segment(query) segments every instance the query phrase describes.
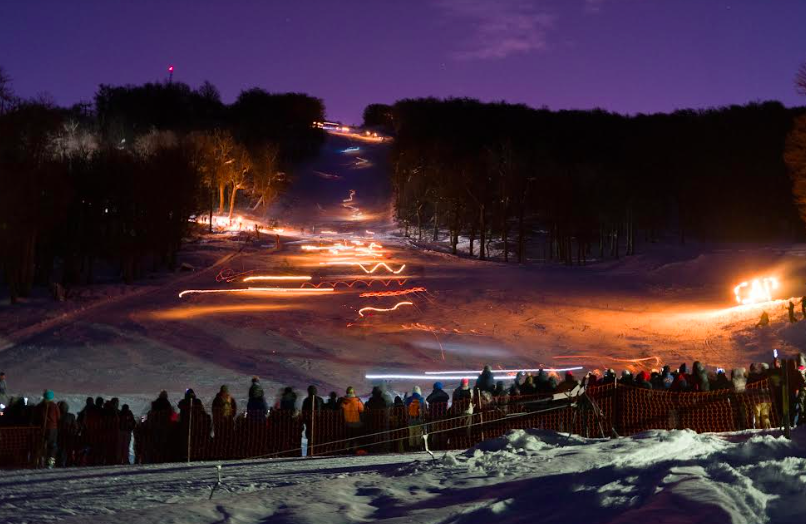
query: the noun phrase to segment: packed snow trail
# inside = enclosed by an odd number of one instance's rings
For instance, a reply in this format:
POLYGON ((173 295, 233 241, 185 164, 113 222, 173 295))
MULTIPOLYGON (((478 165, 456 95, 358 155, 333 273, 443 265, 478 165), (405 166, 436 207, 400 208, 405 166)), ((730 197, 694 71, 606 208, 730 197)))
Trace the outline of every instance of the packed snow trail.
POLYGON ((391 455, 233 462, 223 464, 223 487, 208 500, 216 478, 216 463, 7 472, 0 481, 0 510, 6 523, 43 522, 61 519, 65 522, 210 524, 223 522, 252 523, 332 523, 364 522, 473 523, 494 521, 501 524, 526 522, 667 523, 800 523, 806 508, 806 460, 805 433, 802 428, 793 432, 793 442, 776 435, 749 431, 727 435, 697 434, 690 431, 650 431, 633 437, 610 440, 591 439, 537 430, 517 430, 466 451, 439 453, 434 461, 426 454, 391 455))

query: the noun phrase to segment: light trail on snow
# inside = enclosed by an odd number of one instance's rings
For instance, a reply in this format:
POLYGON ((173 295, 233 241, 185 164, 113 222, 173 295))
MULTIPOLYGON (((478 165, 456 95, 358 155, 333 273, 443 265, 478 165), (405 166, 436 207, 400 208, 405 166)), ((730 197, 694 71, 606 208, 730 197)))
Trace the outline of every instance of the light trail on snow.
POLYGON ((393 270, 390 266, 383 262, 378 263, 371 269, 368 270, 363 262, 321 262, 320 265, 331 266, 345 266, 360 267, 366 274, 373 274, 378 268, 383 267, 390 273, 394 274, 398 274, 402 272, 406 266, 405 264, 401 265, 397 270, 393 270))
POLYGON ((382 297, 399 296, 414 293, 427 292, 426 288, 422 287, 416 287, 410 289, 395 291, 371 292, 361 293, 358 297, 382 297))
POLYGON ((360 317, 364 317, 363 311, 389 312, 397 310, 399 307, 407 305, 409 306, 413 306, 413 302, 403 301, 405 302, 400 302, 396 304, 391 308, 386 308, 364 307, 358 311, 360 317))
POLYGON ((334 288, 323 288, 307 289, 301 288, 253 287, 248 288, 224 289, 195 289, 185 290, 179 293, 179 299, 186 295, 195 294, 214 294, 243 293, 274 294, 291 296, 296 295, 312 295, 325 293, 334 291, 334 288))
POLYGON ((335 289, 339 284, 352 289, 356 284, 362 284, 369 289, 375 282, 381 283, 385 287, 389 287, 392 283, 396 283, 399 287, 405 285, 408 279, 397 279, 386 277, 365 277, 349 281, 344 280, 334 281, 325 281, 318 283, 313 283, 307 282, 303 283, 301 287, 310 286, 314 288, 318 288, 322 286, 331 286, 335 289))
MULTIPOLYGON (((473 380, 478 378, 478 374, 459 376, 442 377, 424 374, 420 375, 408 374, 366 374, 364 379, 371 380, 433 380, 436 378, 441 378, 459 381, 459 380, 464 379, 473 380)), ((493 375, 494 380, 498 381, 515 380, 515 375, 493 375)))
POLYGON ((454 328, 452 329, 427 325, 419 323, 414 323, 410 324, 404 324, 400 327, 405 330, 417 330, 442 334, 450 334, 472 336, 486 336, 485 333, 475 330, 464 331, 454 328))
POLYGON ((250 276, 243 279, 243 282, 262 281, 307 281, 311 280, 312 276, 278 276, 258 275, 250 276))
MULTIPOLYGON (((585 369, 581 366, 574 366, 576 367, 558 368, 544 368, 530 369, 526 368, 520 369, 498 369, 492 371, 495 373, 513 373, 522 372, 529 373, 542 371, 549 372, 560 372, 575 371, 585 369)), ((430 371, 423 372, 427 375, 440 376, 455 375, 459 374, 464 375, 476 372, 472 370, 463 370, 459 371, 436 371, 428 372, 430 371)), ((475 373, 482 373, 479 371, 475 373)))

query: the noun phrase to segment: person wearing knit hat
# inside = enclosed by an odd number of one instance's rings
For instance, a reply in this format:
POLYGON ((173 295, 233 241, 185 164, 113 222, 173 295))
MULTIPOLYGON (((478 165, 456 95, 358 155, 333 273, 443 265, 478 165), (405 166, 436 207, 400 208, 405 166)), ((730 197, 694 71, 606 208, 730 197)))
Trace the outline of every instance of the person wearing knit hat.
POLYGON ((358 447, 358 440, 355 438, 361 435, 363 425, 361 419, 361 415, 364 411, 364 403, 356 396, 354 388, 351 386, 346 389, 346 394, 341 403, 341 408, 347 428, 347 435, 349 439, 348 444, 351 449, 358 447))
POLYGON ((264 397, 264 392, 262 387, 259 382, 259 378, 256 376, 252 377, 251 385, 249 389, 248 396, 249 399, 260 399, 264 397))
POLYGON ((412 395, 406 397, 404 402, 407 408, 409 432, 409 440, 408 442, 410 450, 420 450, 423 445, 422 419, 427 408, 425 399, 422 397, 421 388, 415 384, 412 395))
POLYGON ((453 392, 453 401, 455 402, 463 400, 470 400, 472 397, 472 393, 469 387, 469 381, 466 377, 461 379, 460 387, 455 389, 453 392))
POLYGON ((60 410, 57 403, 53 402, 54 398, 54 394, 52 390, 45 390, 43 394, 43 400, 37 405, 35 414, 37 423, 41 426, 44 432, 44 443, 46 451, 47 465, 49 469, 55 465, 58 439, 58 429, 60 418, 60 410))
POLYGON ((433 385, 433 389, 426 399, 429 405, 433 408, 435 408, 435 404, 441 404, 445 405, 449 402, 450 398, 448 394, 443 390, 443 384, 440 382, 435 382, 433 385))

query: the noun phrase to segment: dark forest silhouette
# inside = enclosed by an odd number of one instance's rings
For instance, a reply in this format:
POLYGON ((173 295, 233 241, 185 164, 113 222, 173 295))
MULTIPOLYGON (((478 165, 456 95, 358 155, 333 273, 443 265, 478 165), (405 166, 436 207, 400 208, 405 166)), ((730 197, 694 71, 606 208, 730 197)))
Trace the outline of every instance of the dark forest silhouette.
POLYGON ((254 208, 265 207, 286 187, 295 164, 316 154, 325 137, 311 122, 324 119, 324 107, 321 100, 302 94, 271 94, 259 89, 244 91, 232 105, 223 104, 216 88, 207 82, 195 91, 183 83, 162 83, 120 87, 100 86, 93 104, 79 104, 66 110, 44 100, 20 100, 13 97, 8 79, 0 74, 0 180, 0 273, 8 286, 12 302, 29 295, 34 285, 93 283, 97 263, 115 264, 123 281, 130 283, 147 271, 161 267, 174 268, 182 239, 189 233, 191 215, 211 212, 215 205, 233 207, 237 196, 247 195, 254 208))
POLYGON ((506 260, 524 261, 528 238, 539 236, 544 240, 546 258, 569 264, 590 259, 634 254, 640 241, 653 242, 671 237, 682 243, 691 237, 701 241, 787 241, 803 239, 803 227, 799 219, 784 158, 785 143, 796 118, 805 114, 802 108, 788 109, 775 101, 703 110, 627 117, 603 111, 552 111, 502 103, 484 103, 469 99, 427 99, 402 100, 391 106, 371 105, 364 115, 372 125, 393 126, 396 135, 392 155, 397 218, 408 235, 434 240, 447 229, 454 254, 461 234, 470 238, 469 255, 485 259, 494 240, 506 260))

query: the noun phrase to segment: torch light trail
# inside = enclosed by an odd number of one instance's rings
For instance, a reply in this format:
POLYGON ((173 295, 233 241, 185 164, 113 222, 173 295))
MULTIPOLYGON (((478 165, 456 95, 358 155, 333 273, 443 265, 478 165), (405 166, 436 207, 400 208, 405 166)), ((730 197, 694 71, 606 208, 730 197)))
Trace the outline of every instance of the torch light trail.
MULTIPOLYGON (((529 373, 542 371, 549 372, 562 372, 582 370, 583 366, 574 366, 576 367, 560 368, 546 368, 528 369, 524 368, 522 369, 500 369, 494 370, 494 373, 510 373, 525 372, 529 373)), ((427 375, 465 375, 475 373, 479 373, 482 371, 466 370, 460 371, 436 371, 428 372, 430 371, 423 372, 427 375)), ((446 378, 452 378, 451 376, 446 378)))
POLYGON ((285 288, 269 287, 265 288, 257 287, 252 287, 248 288, 226 289, 197 289, 185 290, 179 293, 179 299, 186 295, 195 294, 233 293, 258 293, 273 294, 296 295, 308 295, 332 292, 334 288, 317 288, 313 289, 295 288, 285 288))
POLYGON ((250 276, 243 279, 243 282, 262 281, 307 281, 311 280, 312 276, 273 276, 257 275, 255 276, 250 276))
POLYGON ((340 285, 351 288, 358 284, 362 284, 366 287, 371 287, 375 282, 379 282, 385 286, 383 287, 389 287, 393 282, 400 286, 405 285, 408 279, 391 279, 387 277, 365 277, 365 278, 348 281, 343 280, 335 281, 329 281, 321 282, 316 284, 308 282, 303 283, 301 287, 310 286, 314 288, 318 288, 322 286, 330 286, 334 288, 340 285))
POLYGON ((400 327, 405 330, 417 330, 435 333, 450 335, 484 336, 486 336, 485 333, 475 330, 464 331, 455 328, 451 329, 440 327, 426 325, 419 323, 414 323, 410 324, 404 324, 400 327))
POLYGON ((410 289, 395 291, 369 292, 361 293, 358 297, 385 297, 407 295, 407 294, 424 292, 428 291, 423 287, 416 287, 410 289))
POLYGON ((626 359, 597 355, 583 354, 581 355, 553 356, 554 359, 572 360, 589 359, 594 360, 601 359, 605 359, 616 362, 631 364, 637 367, 641 367, 648 368, 649 366, 660 367, 662 361, 660 357, 655 356, 632 359, 626 359), (650 360, 654 363, 649 363, 650 360))
POLYGON ((400 307, 406 305, 413 306, 413 302, 403 301, 405 302, 400 302, 396 304, 391 308, 386 308, 364 307, 358 311, 360 317, 364 317, 364 312, 367 311, 388 312, 397 310, 400 307))
POLYGON ((370 269, 366 268, 364 263, 358 262, 323 262, 319 265, 336 266, 356 266, 361 268, 365 273, 369 274, 373 274, 378 268, 383 267, 389 272, 393 274, 399 274, 405 269, 406 265, 405 264, 401 265, 397 270, 390 269, 392 268, 386 264, 382 262, 378 263, 370 269))
MULTIPOLYGON (((366 374, 364 379, 371 380, 433 380, 436 376, 425 374, 420 375, 408 374, 366 374)), ((440 378, 454 380, 458 381, 464 379, 472 380, 478 378, 477 374, 460 376, 460 375, 445 377, 438 377, 440 378)), ((497 381, 513 380, 517 377, 513 375, 494 375, 493 378, 497 381)))

